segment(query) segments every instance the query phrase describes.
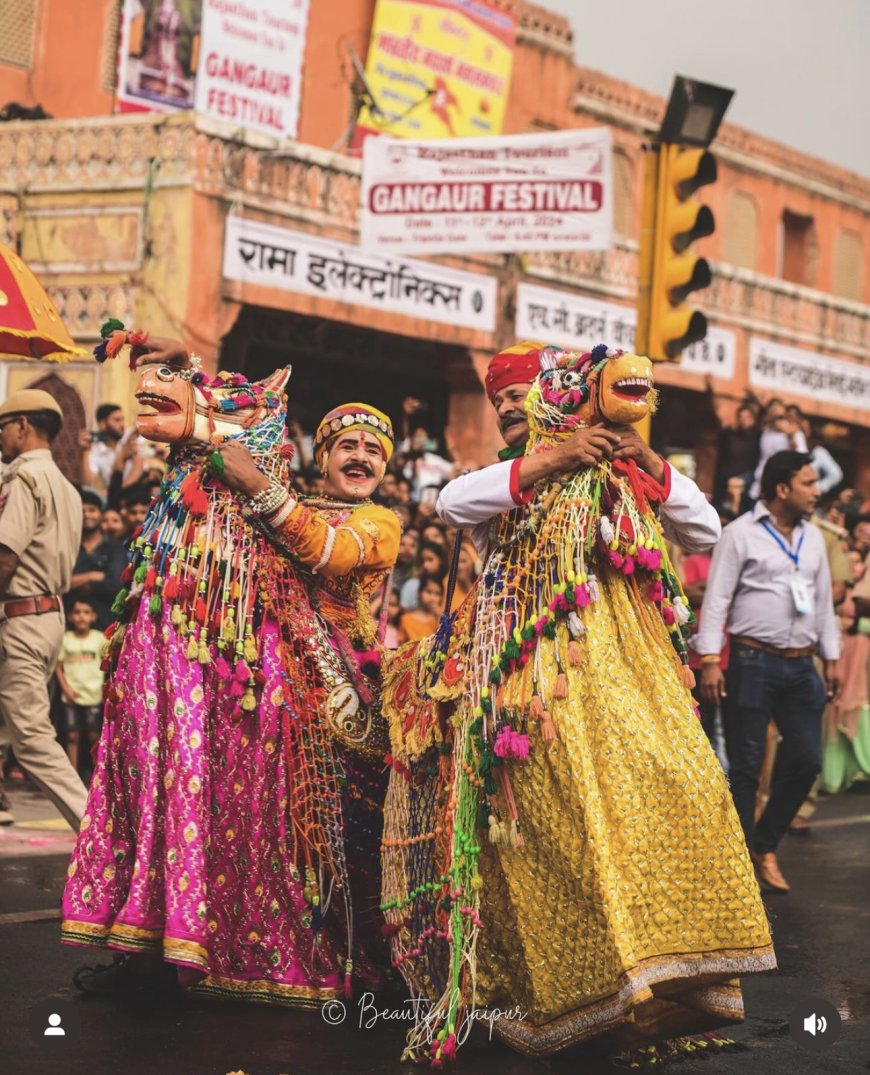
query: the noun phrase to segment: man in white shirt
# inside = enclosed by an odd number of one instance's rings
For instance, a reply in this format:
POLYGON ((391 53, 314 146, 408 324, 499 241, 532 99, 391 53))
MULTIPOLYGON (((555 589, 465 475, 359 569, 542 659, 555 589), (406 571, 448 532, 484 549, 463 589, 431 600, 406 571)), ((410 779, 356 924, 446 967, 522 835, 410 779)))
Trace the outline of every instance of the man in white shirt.
POLYGON ((540 344, 523 342, 496 355, 491 361, 484 384, 495 411, 506 447, 499 455, 503 461, 455 479, 444 487, 436 505, 439 516, 451 526, 472 528, 472 539, 481 555, 486 550, 490 520, 531 501, 536 481, 554 474, 572 472, 584 466, 595 466, 604 459, 634 460, 638 466, 663 486, 665 494, 660 513, 665 536, 690 552, 701 552, 711 547, 722 533, 718 515, 692 480, 677 472, 645 443, 633 427, 610 428, 603 424, 582 428, 552 450, 525 457, 523 453, 530 429, 523 405, 531 384, 540 371, 540 344))
POLYGON ((701 694, 709 702, 723 701, 731 793, 761 882, 775 892, 790 890, 778 867, 775 850, 808 793, 821 767, 821 721, 826 702, 838 691, 837 664, 842 644, 833 606, 830 569, 822 533, 809 522, 819 497, 817 476, 806 453, 788 450, 770 456, 761 478, 762 501, 726 528, 713 556, 695 647, 702 660, 701 694), (756 825, 755 802, 764 756, 768 721, 773 718, 783 739, 768 803, 756 825), (732 638, 728 672, 723 674, 720 657, 726 626, 732 638), (816 671, 813 658, 818 653, 824 661, 824 685, 816 671))

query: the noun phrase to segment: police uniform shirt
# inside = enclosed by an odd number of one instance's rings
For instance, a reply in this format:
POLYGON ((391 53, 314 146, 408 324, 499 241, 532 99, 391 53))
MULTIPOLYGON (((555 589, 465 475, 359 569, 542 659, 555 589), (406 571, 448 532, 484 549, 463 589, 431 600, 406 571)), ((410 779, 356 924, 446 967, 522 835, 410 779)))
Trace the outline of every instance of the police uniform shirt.
POLYGON ((65 594, 68 590, 81 539, 82 523, 81 498, 57 467, 48 449, 37 449, 23 453, 4 469, 0 485, 0 543, 18 556, 19 563, 5 595, 7 599, 65 594))

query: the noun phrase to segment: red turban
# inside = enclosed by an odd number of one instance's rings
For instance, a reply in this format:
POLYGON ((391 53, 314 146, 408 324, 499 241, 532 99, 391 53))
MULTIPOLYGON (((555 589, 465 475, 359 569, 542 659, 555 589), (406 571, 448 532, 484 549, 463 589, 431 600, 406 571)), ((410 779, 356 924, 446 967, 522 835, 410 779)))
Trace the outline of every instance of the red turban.
POLYGON ((531 384, 540 372, 540 354, 545 345, 534 341, 522 341, 496 354, 490 361, 485 380, 485 390, 492 404, 497 393, 512 384, 531 384))

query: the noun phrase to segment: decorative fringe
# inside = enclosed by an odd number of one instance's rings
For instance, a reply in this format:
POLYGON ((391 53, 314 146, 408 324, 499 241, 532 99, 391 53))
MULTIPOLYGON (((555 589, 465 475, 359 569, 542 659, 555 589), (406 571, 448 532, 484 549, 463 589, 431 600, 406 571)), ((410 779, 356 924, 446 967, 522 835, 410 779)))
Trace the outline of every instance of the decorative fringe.
POLYGON ((565 700, 568 696, 568 681, 567 676, 564 672, 560 672, 557 676, 553 689, 553 698, 559 700, 565 700))

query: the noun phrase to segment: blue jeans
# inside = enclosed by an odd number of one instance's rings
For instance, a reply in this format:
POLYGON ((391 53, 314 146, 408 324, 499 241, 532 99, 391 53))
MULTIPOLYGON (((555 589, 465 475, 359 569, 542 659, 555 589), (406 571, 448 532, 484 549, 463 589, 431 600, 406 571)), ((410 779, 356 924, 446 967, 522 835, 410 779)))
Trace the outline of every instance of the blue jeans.
POLYGON ((732 647, 726 679, 726 695, 723 714, 731 791, 749 848, 759 853, 774 851, 807 795, 821 767, 821 723, 826 701, 826 690, 811 657, 785 658, 746 646, 736 645, 732 647), (767 805, 756 826, 754 818, 758 785, 763 763, 768 722, 774 720, 782 738, 767 805))

